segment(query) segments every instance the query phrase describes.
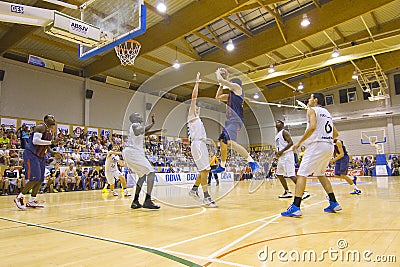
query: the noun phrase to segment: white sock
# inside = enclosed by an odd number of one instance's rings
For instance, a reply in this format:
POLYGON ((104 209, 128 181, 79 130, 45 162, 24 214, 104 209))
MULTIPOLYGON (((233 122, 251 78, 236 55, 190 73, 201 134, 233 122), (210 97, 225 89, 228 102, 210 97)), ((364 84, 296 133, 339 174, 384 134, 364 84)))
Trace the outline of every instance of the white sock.
POLYGON ((356 185, 357 184, 353 183, 353 186, 355 190, 359 190, 356 185))
POLYGON ((36 197, 32 197, 32 196, 29 198, 29 202, 34 202, 36 199, 36 197))
POLYGON ((221 161, 221 167, 225 168, 226 164, 226 161, 221 161))
POLYGON ((246 158, 247 162, 254 162, 253 158, 250 156, 248 156, 247 160, 246 158))
POLYGON ((18 193, 20 194, 16 197, 19 198, 23 198, 25 196, 21 193, 18 193))

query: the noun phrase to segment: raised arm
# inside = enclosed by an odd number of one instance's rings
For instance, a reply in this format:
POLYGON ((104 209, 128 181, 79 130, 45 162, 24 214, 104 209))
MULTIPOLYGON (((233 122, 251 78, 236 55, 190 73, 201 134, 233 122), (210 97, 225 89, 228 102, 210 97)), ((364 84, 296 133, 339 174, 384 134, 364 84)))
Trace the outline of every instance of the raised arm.
POLYGON ((188 117, 196 115, 195 114, 195 110, 197 102, 198 92, 199 83, 201 82, 200 76, 200 72, 198 72, 196 78, 196 80, 194 88, 192 94, 191 103, 189 109, 188 117))
POLYGON ((146 126, 145 128, 145 132, 149 130, 153 127, 155 123, 154 114, 153 114, 151 118, 152 118, 152 123, 146 126))

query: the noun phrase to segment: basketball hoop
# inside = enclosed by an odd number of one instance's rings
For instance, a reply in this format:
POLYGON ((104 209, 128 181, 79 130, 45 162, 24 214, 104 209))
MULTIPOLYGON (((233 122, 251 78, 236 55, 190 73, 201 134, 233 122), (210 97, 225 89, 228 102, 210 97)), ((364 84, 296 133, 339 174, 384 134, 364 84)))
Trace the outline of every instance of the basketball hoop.
POLYGON ((120 59, 121 65, 125 66, 130 65, 134 65, 135 58, 136 58, 139 53, 141 46, 139 42, 134 40, 129 40, 115 47, 115 50, 118 57, 120 59))

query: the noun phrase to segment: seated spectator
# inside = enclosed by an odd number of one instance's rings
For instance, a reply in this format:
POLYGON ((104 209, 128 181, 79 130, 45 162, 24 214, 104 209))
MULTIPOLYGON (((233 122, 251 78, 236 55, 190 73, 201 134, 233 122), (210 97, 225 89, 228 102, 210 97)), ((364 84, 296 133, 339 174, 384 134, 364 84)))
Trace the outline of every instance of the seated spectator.
POLYGON ((87 152, 89 151, 85 148, 81 154, 81 161, 82 161, 84 166, 90 166, 91 164, 90 153, 87 152))
POLYGON ((85 181, 83 176, 82 167, 82 166, 79 162, 76 168, 76 171, 77 173, 80 186, 79 190, 85 190, 85 181))
POLYGON ((50 171, 51 176, 54 181, 55 188, 53 190, 54 193, 56 193, 60 191, 63 192, 65 191, 65 182, 64 178, 61 174, 60 166, 57 162, 52 169, 50 171))
POLYGON ((21 181, 21 189, 25 187, 26 183, 29 181, 26 176, 25 173, 25 169, 24 164, 22 159, 20 163, 22 167, 19 170, 19 174, 21 181))
POLYGON ((100 186, 100 182, 99 173, 94 165, 89 171, 88 175, 90 180, 90 188, 93 190, 97 189, 101 189, 100 186))
POLYGON ((5 165, 9 165, 9 158, 10 160, 9 154, 9 150, 8 152, 7 146, 8 145, 4 144, 2 146, 1 144, 0 151, 0 164, 5 165))
POLYGON ((45 172, 45 177, 43 182, 41 186, 40 193, 44 193, 49 192, 49 193, 53 192, 54 186, 53 180, 54 182, 54 180, 51 175, 51 173, 46 167, 45 172))
POLYGON ((393 157, 392 160, 391 166, 392 176, 398 176, 400 175, 399 170, 399 162, 397 157, 393 157))
POLYGON ((8 148, 10 144, 10 139, 8 137, 6 133, 0 132, 0 145, 5 145, 3 144, 7 145, 8 148))
POLYGON ((74 163, 70 163, 68 167, 65 171, 64 174, 65 183, 66 187, 66 191, 70 191, 69 190, 70 187, 72 191, 75 191, 77 185, 78 187, 80 183, 80 179, 78 179, 78 175, 74 167, 74 163))
POLYGON ((107 179, 105 173, 105 167, 106 166, 102 165, 99 171, 100 184, 100 188, 104 188, 105 184, 107 184, 107 179))
POLYGON ((15 169, 14 165, 9 165, 9 166, 4 172, 2 181, 3 186, 2 187, 2 191, 3 195, 7 195, 10 191, 14 193, 14 194, 19 193, 20 193, 21 187, 21 183, 18 170, 15 169))
POLYGON ((91 180, 89 174, 89 170, 88 168, 84 168, 82 172, 82 180, 84 181, 83 186, 83 190, 85 190, 85 191, 89 189, 93 189, 91 187, 91 180))
POLYGON ((16 145, 12 145, 10 151, 9 149, 10 164, 15 165, 18 163, 19 159, 20 158, 22 158, 22 155, 21 156, 21 157, 20 157, 19 152, 16 147, 16 145))

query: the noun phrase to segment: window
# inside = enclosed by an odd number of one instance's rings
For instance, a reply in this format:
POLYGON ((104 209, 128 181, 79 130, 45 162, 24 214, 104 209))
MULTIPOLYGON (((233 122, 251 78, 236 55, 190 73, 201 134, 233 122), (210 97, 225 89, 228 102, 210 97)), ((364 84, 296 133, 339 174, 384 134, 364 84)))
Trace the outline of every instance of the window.
POLYGON ((334 103, 334 99, 333 95, 329 95, 325 96, 325 104, 328 105, 333 105, 334 103))
POLYGON ((367 98, 371 96, 372 95, 368 92, 363 92, 363 100, 370 100, 367 98))
POLYGON ((395 91, 396 95, 399 95, 400 93, 400 74, 395 74, 394 77, 395 91))
POLYGON ((340 103, 345 103, 357 101, 357 96, 356 89, 354 86, 353 88, 343 89, 339 90, 339 95, 340 103))

